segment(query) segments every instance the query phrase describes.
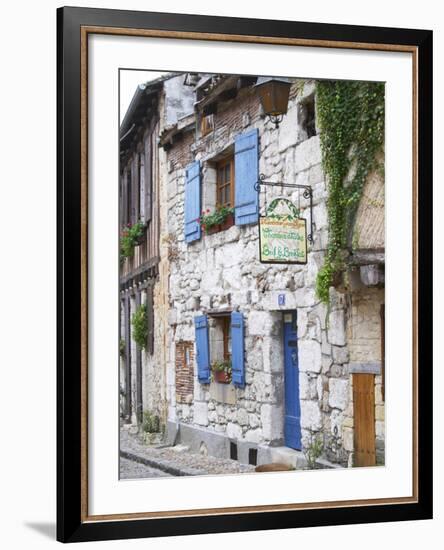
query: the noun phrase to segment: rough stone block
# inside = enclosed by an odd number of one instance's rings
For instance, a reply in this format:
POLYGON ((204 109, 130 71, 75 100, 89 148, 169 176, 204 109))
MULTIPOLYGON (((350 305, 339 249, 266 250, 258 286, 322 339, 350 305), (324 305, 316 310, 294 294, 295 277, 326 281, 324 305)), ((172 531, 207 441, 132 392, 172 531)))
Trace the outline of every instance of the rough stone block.
POLYGON ((260 408, 260 416, 262 427, 262 432, 264 439, 269 440, 278 439, 283 437, 283 412, 281 407, 273 406, 269 404, 262 404, 260 408))
POLYGON ((332 353, 333 361, 338 364, 343 364, 348 362, 349 360, 349 353, 347 348, 345 347, 332 346, 332 353))
POLYGON ((382 388, 381 384, 375 384, 375 404, 383 404, 384 402, 382 396, 382 388))
POLYGON ((314 306, 316 304, 317 300, 314 289, 310 288, 299 288, 294 292, 295 307, 298 308, 314 306))
POLYGON ((354 449, 353 428, 343 427, 342 439, 343 443, 343 448, 347 451, 351 453, 354 449))
POLYGON ((320 137, 321 136, 317 135, 300 143, 296 148, 295 153, 295 162, 296 170, 299 171, 305 170, 317 164, 321 163, 322 157, 320 143, 320 137))
POLYGON ((251 428, 255 428, 259 426, 260 424, 260 422, 258 417, 256 414, 250 413, 248 416, 248 423, 251 428))
POLYGON ((293 146, 297 144, 298 138, 298 114, 296 106, 288 110, 287 114, 283 118, 283 120, 279 127, 278 148, 280 153, 293 146))
POLYGON ((230 267, 223 270, 222 278, 223 280, 223 285, 225 289, 232 289, 239 290, 241 287, 242 278, 241 280, 241 269, 239 265, 237 265, 230 267))
POLYGON ((337 408, 341 410, 345 409, 348 403, 349 388, 349 384, 348 380, 341 379, 335 378, 329 378, 329 405, 333 408, 337 408))
POLYGON ((219 403, 224 403, 233 405, 236 404, 236 394, 234 386, 230 384, 221 384, 216 382, 210 383, 210 397, 219 403))
POLYGON ((329 316, 328 339, 329 343, 340 346, 344 346, 346 342, 345 319, 344 311, 342 309, 338 309, 331 312, 329 316))
POLYGON ((343 423, 344 418, 343 413, 337 410, 333 410, 331 413, 330 418, 330 427, 331 433, 335 436, 341 437, 342 436, 342 432, 344 425, 344 421, 343 423))
POLYGON ((203 293, 214 293, 215 289, 220 286, 219 285, 221 281, 221 270, 215 269, 211 270, 207 270, 203 272, 202 277, 201 285, 200 286, 203 293))
POLYGON ((321 357, 321 348, 320 343, 314 340, 300 340, 298 345, 299 365, 299 370, 302 372, 308 372, 320 373, 322 364, 321 357))
POLYGON ((384 421, 385 415, 385 409, 384 405, 377 405, 375 408, 375 420, 380 421, 384 421))
POLYGON ((249 419, 248 414, 246 410, 242 408, 239 408, 237 412, 237 421, 240 426, 248 425, 249 419))
POLYGON ((384 439, 385 435, 385 425, 384 421, 377 420, 375 423, 375 427, 376 437, 380 439, 384 439))
POLYGON ((262 431, 259 427, 255 429, 249 430, 245 433, 244 439, 247 441, 258 444, 259 443, 263 441, 262 431))
POLYGON ((263 311, 251 311, 248 316, 248 331, 249 335, 265 336, 271 334, 272 319, 270 313, 263 311))
POLYGON ((207 426, 208 424, 208 406, 206 402, 197 402, 197 400, 194 404, 194 415, 193 413, 194 422, 199 425, 203 426, 207 426))
POLYGON ((307 429, 314 431, 320 430, 322 426, 322 417, 321 412, 318 401, 305 400, 301 400, 301 427, 307 429))
POLYGON ((311 377, 305 372, 299 372, 299 385, 300 399, 311 400, 317 399, 318 393, 317 394, 316 379, 311 377))

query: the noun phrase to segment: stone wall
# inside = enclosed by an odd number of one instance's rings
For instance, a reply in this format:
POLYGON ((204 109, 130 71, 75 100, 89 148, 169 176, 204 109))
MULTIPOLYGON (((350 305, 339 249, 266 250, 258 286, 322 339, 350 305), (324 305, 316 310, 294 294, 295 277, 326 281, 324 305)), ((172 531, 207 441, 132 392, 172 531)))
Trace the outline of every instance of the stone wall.
MULTIPOLYGON (((170 315, 171 339, 169 349, 174 350, 176 342, 194 340, 193 319, 196 315, 223 308, 243 311, 245 321, 246 384, 244 390, 211 382, 210 386, 199 384, 195 375, 193 403, 175 403, 174 375, 168 377, 169 420, 207 428, 235 440, 277 445, 283 444, 284 402, 282 316, 284 311, 297 310, 300 382, 301 422, 304 446, 308 446, 318 434, 324 439, 326 457, 346 466, 352 449, 344 440, 343 425, 350 413, 350 378, 347 367, 349 356, 346 335, 347 304, 344 296, 333 291, 331 311, 327 317, 327 308, 319 302, 315 295, 316 275, 322 262, 327 240, 326 186, 322 169, 319 135, 308 138, 301 121, 302 105, 314 94, 314 83, 293 85, 288 112, 278 130, 261 118, 259 105, 253 93, 248 90, 214 114, 215 130, 207 136, 194 140, 191 134, 168 152, 170 171, 168 181, 168 232, 171 243, 170 286, 170 315), (193 160, 200 160, 203 168, 203 209, 208 206, 205 174, 208 163, 233 145, 235 136, 252 128, 259 128, 260 144, 259 170, 270 180, 310 185, 313 190, 314 242, 309 248, 308 265, 265 265, 258 262, 258 226, 235 226, 187 245, 183 236, 184 167, 193 160), (279 294, 285 294, 285 306, 278 306, 279 294)), ((261 210, 275 197, 285 195, 300 205, 303 215, 309 220, 308 202, 297 193, 275 186, 261 195, 261 210)), ((175 358, 169 357, 168 370, 174 371, 175 358)))

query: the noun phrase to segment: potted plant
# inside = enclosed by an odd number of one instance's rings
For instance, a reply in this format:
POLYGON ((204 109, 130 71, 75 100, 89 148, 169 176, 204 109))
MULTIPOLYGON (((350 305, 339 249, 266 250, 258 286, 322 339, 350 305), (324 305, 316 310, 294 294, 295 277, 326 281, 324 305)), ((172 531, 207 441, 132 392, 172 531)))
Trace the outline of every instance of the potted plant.
POLYGON ((135 246, 141 243, 144 237, 145 233, 145 224, 141 221, 139 221, 133 225, 129 224, 122 230, 120 241, 120 253, 121 259, 129 258, 134 255, 134 250, 135 246))
POLYGON ((222 361, 214 361, 211 366, 213 377, 216 382, 227 384, 231 382, 232 367, 230 358, 222 361))
POLYGON ((234 209, 226 206, 219 206, 212 212, 208 209, 202 213, 199 219, 199 222, 203 232, 207 234, 215 233, 230 228, 234 223, 234 209))

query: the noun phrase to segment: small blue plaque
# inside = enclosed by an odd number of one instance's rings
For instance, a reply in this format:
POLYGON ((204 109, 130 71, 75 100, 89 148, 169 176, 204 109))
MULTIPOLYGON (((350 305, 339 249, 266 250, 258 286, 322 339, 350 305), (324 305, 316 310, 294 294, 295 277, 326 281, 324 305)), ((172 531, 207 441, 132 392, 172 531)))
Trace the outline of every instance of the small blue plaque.
POLYGON ((285 294, 279 294, 278 297, 278 305, 280 306, 284 306, 285 304, 285 294))

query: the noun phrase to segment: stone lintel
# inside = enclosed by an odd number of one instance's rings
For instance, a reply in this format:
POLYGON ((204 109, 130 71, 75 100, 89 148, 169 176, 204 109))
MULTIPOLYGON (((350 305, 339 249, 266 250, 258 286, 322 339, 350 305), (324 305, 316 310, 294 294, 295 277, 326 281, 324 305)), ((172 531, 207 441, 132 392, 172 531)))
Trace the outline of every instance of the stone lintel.
POLYGON ((358 363, 354 363, 350 362, 349 365, 349 374, 370 374, 381 375, 381 362, 358 363))

